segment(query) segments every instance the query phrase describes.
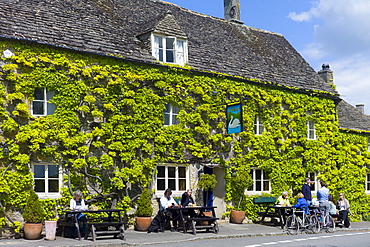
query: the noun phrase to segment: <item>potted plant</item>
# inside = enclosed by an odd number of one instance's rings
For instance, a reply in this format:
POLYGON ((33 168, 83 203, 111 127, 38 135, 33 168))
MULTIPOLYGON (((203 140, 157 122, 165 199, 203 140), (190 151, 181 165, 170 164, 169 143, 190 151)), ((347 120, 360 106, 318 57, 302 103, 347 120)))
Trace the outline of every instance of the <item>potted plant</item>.
POLYGON ((28 199, 22 215, 25 222, 24 225, 24 233, 26 238, 30 240, 40 239, 41 238, 41 234, 43 227, 43 223, 45 216, 45 211, 40 202, 36 193, 32 190, 28 199))
POLYGON ((203 189, 204 192, 206 192, 205 195, 204 205, 209 206, 207 205, 208 195, 209 191, 213 189, 216 186, 217 182, 215 174, 203 174, 201 177, 199 182, 198 183, 198 187, 202 189, 203 189))
POLYGON ((231 177, 231 191, 232 197, 234 201, 234 206, 238 205, 231 210, 230 217, 230 222, 233 223, 241 224, 245 218, 245 212, 241 207, 241 202, 242 202, 245 195, 245 189, 247 189, 253 182, 251 177, 247 169, 240 169, 234 174, 236 175, 231 177), (238 200, 237 205, 235 202, 236 198, 238 200))
POLYGON ((137 208, 135 214, 135 229, 139 231, 146 231, 149 229, 151 222, 152 218, 151 217, 153 213, 153 209, 151 199, 151 197, 148 189, 144 189, 141 194, 137 202, 137 208))

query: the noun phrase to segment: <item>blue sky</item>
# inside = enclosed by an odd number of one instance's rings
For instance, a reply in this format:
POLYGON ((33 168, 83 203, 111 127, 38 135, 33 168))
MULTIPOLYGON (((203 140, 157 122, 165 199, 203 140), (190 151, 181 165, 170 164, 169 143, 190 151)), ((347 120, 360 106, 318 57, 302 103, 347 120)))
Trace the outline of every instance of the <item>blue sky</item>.
MULTIPOLYGON (((322 63, 329 63, 330 67, 334 72, 334 82, 341 97, 352 105, 365 104, 365 113, 370 115, 370 0, 245 0, 241 0, 241 20, 245 25, 282 34, 315 70, 320 71, 322 63)), ((223 18, 223 0, 166 0, 166 1, 191 10, 216 17, 223 18)))

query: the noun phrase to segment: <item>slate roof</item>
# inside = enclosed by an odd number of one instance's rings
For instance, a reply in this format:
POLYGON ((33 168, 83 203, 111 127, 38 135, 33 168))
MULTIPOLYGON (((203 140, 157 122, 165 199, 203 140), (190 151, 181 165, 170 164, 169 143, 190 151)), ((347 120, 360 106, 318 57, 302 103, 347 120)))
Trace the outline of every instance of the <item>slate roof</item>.
MULTIPOLYGON (((177 32, 186 36, 188 40, 188 65, 198 70, 212 71, 254 79, 271 82, 275 84, 307 90, 317 90, 333 93, 337 93, 324 82, 301 56, 282 35, 253 28, 191 11, 176 5, 157 0, 19 0, 1 0, 0 9, 0 36, 26 39, 44 43, 97 53, 119 55, 126 58, 148 62, 156 62, 150 51, 149 47, 139 37, 149 31, 177 32), (172 14, 173 18, 168 18, 168 10, 172 14), (175 20, 178 26, 174 25, 175 20)), ((221 1, 219 8, 223 8, 221 1)))
POLYGON ((370 115, 364 114, 359 110, 356 108, 343 100, 339 102, 338 107, 338 114, 339 124, 340 128, 356 130, 361 131, 370 131, 370 115))

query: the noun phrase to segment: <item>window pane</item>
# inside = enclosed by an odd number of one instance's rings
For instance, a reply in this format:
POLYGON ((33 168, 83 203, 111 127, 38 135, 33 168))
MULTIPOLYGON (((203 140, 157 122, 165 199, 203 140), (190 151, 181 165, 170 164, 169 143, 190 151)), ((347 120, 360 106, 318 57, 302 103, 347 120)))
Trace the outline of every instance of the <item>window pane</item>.
POLYGON ((59 178, 59 176, 58 165, 48 165, 48 178, 59 178))
POLYGON ((172 113, 174 114, 178 114, 180 109, 181 108, 173 106, 172 109, 172 113))
POLYGON ((165 118, 164 121, 164 125, 171 125, 170 120, 170 115, 169 114, 165 114, 164 117, 165 118))
POLYGON ((186 189, 186 180, 184 179, 180 179, 179 182, 179 190, 181 191, 185 191, 186 189))
POLYGON ((255 170, 255 179, 257 180, 261 180, 262 170, 255 170))
POLYGON ((186 178, 186 172, 185 167, 178 167, 179 178, 186 178))
POLYGON ((268 181, 264 181, 263 184, 263 191, 269 191, 269 182, 268 181))
POLYGON ((157 59, 162 62, 164 62, 163 53, 163 49, 159 49, 158 52, 158 58, 157 59))
POLYGON ((171 105, 170 104, 166 104, 165 107, 165 113, 170 113, 171 111, 171 105))
POLYGON ((34 165, 34 178, 45 178, 45 166, 43 165, 34 165))
POLYGON ((44 102, 37 101, 33 101, 32 103, 32 107, 33 115, 44 115, 44 102))
POLYGON ((47 115, 51 115, 55 113, 55 104, 51 103, 47 103, 47 115))
POLYGON ((45 100, 44 95, 44 88, 36 88, 34 94, 34 99, 37 100, 45 100))
POLYGON ((263 178, 264 180, 268 180, 269 178, 268 173, 264 171, 263 172, 263 178))
POLYGON ((48 192, 59 192, 59 181, 57 180, 49 180, 48 183, 48 192))
POLYGON ((165 179, 157 179, 157 190, 165 190, 166 189, 165 186, 165 179))
POLYGON ((169 50, 171 49, 172 51, 174 48, 174 43, 175 39, 173 38, 166 38, 166 49, 169 50))
POLYGON ((370 183, 367 183, 367 190, 370 190, 370 183))
POLYGON ((163 166, 158 166, 157 170, 158 170, 157 178, 158 177, 164 178, 165 176, 165 167, 163 166))
POLYGON ((35 192, 45 192, 45 180, 35 180, 35 192))
POLYGON ((172 50, 166 50, 166 61, 164 62, 173 63, 174 61, 174 51, 172 50))
POLYGON ((259 128, 258 134, 261 135, 264 131, 264 127, 262 123, 261 125, 260 123, 259 128))
POLYGON ((256 191, 261 191, 262 189, 262 182, 260 181, 255 181, 256 187, 256 191))
POLYGON ((177 119, 177 115, 173 115, 172 118, 172 125, 175 125, 179 123, 179 120, 177 119))
POLYGON ((174 179, 169 179, 168 182, 168 187, 172 190, 176 190, 176 180, 174 179))
POLYGON ((175 171, 176 173, 176 171, 175 167, 168 167, 168 177, 171 178, 175 178, 176 176, 175 171))

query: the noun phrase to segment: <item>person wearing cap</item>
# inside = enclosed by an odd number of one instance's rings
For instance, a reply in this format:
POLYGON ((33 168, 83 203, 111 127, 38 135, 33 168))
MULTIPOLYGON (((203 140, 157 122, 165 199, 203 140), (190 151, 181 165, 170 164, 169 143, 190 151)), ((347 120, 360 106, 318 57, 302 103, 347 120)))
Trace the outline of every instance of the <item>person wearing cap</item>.
POLYGON ((276 204, 276 205, 285 206, 291 206, 290 201, 289 203, 289 198, 288 193, 289 192, 285 191, 281 193, 283 194, 277 199, 276 204))
POLYGON ((309 177, 306 177, 305 182, 302 187, 302 192, 309 206, 312 205, 312 199, 311 188, 310 186, 311 182, 309 177))

